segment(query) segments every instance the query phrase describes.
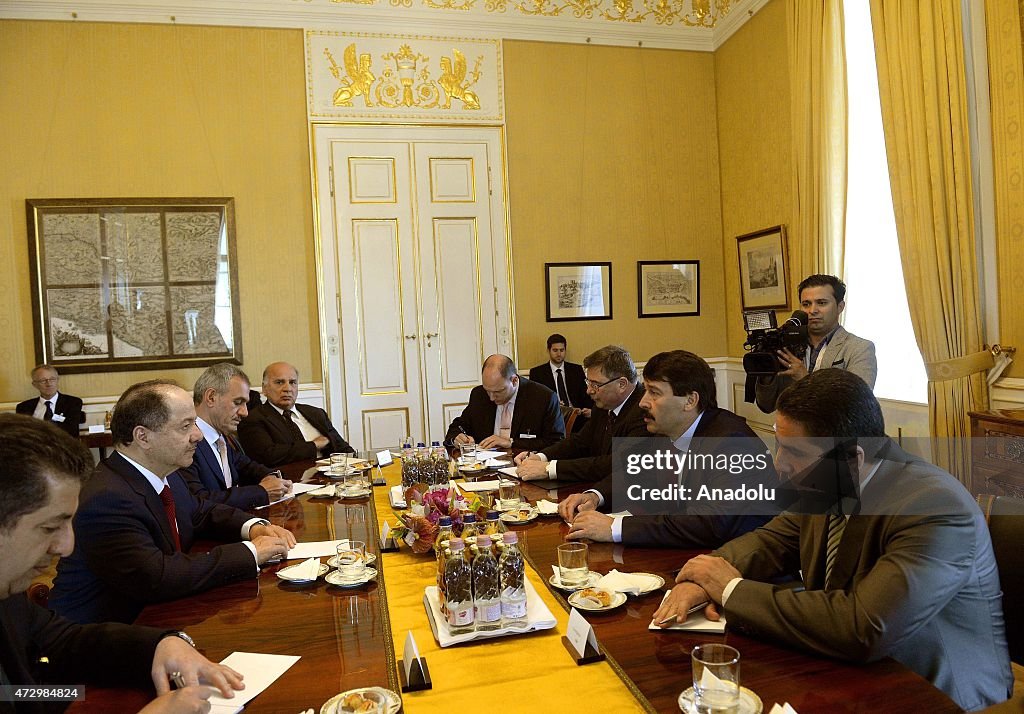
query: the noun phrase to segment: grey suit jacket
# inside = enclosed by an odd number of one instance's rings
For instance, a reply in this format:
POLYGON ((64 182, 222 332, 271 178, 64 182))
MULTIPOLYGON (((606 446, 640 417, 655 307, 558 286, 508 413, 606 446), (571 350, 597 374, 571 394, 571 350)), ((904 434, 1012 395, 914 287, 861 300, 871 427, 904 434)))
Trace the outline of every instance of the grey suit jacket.
MULTIPOLYGON (((855 336, 840 325, 823 351, 820 369, 835 368, 850 371, 862 378, 873 389, 877 376, 877 364, 874 345, 871 341, 855 336)), ((784 376, 758 377, 755 389, 755 400, 758 407, 765 413, 774 412, 777 399, 782 391, 793 383, 792 377, 784 376)))
POLYGON ((782 514, 761 528, 729 542, 713 553, 732 563, 743 575, 724 607, 731 627, 822 655, 863 663, 890 656, 932 682, 966 710, 975 710, 1006 699, 1013 685, 1006 640, 999 581, 989 533, 982 514, 965 488, 944 471, 908 454, 889 441, 882 464, 863 493, 859 515, 851 515, 841 541, 833 573, 834 589, 824 590, 827 516, 782 514), (764 581, 796 571, 802 569, 806 591, 779 588, 764 581))

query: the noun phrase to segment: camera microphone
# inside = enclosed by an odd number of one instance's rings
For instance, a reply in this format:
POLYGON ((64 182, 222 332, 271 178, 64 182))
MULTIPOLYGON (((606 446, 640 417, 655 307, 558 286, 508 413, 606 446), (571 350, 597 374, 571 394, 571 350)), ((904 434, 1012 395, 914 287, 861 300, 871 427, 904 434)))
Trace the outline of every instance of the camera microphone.
POLYGON ((792 316, 783 325, 792 325, 796 327, 805 326, 807 325, 809 321, 807 313, 800 309, 793 311, 792 316))

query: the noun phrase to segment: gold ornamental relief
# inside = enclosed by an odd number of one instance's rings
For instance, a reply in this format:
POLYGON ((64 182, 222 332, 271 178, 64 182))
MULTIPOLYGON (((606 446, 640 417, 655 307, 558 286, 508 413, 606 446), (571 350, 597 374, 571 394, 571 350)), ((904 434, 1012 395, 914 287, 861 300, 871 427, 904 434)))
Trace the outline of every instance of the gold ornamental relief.
POLYGON ((516 5, 516 9, 527 15, 536 15, 552 17, 559 16, 566 11, 571 11, 575 18, 592 18, 595 12, 600 8, 601 0, 570 0, 562 5, 546 0, 524 0, 516 5))
POLYGON ((434 9, 447 9, 467 11, 472 8, 477 0, 423 0, 423 4, 434 9))
POLYGON ((425 109, 439 108, 450 109, 453 100, 461 101, 463 110, 480 110, 480 99, 470 88, 480 80, 483 54, 477 58, 472 72, 468 71, 467 59, 460 50, 453 48, 451 57, 441 57, 439 61, 440 73, 436 80, 432 76, 429 64, 431 58, 414 51, 406 44, 400 46, 398 52, 388 52, 380 56, 383 62, 379 77, 374 74, 372 56, 368 53, 359 54, 354 42, 345 48, 343 55, 344 68, 338 66, 328 48, 323 49, 331 74, 341 85, 333 95, 333 106, 351 107, 356 98, 360 97, 367 108, 377 106, 391 108, 403 107, 425 109))

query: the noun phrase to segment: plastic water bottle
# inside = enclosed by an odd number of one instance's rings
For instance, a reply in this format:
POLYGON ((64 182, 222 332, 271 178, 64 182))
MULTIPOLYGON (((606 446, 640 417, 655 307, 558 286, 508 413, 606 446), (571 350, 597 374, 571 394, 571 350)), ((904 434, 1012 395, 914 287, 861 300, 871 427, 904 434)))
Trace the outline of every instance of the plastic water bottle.
POLYGON ((525 569, 523 556, 517 545, 518 535, 515 531, 504 532, 502 537, 504 546, 499 563, 501 613, 503 626, 526 627, 528 623, 527 608, 527 598, 525 586, 525 569))
POLYGON ((491 537, 480 533, 477 537, 478 552, 472 562, 472 576, 476 627, 476 631, 490 631, 499 629, 502 625, 502 614, 498 565, 491 551, 491 537))
POLYGON ((473 632, 475 628, 474 617, 474 605, 472 585, 472 569, 463 556, 464 542, 458 538, 452 538, 449 544, 451 554, 446 561, 444 578, 445 584, 447 612, 446 618, 450 634, 455 635, 473 632))

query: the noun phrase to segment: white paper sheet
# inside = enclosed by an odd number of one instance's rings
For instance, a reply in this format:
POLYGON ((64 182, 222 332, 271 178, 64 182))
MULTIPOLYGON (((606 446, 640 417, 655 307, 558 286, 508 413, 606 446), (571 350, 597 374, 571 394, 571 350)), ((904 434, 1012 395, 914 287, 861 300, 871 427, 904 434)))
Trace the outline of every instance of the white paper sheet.
POLYGON ((301 658, 298 656, 234 652, 220 662, 243 674, 245 689, 235 692, 234 698, 228 700, 216 693, 210 697, 211 711, 221 714, 240 711, 242 707, 266 689, 301 658))
POLYGON ((286 560, 315 558, 327 556, 333 556, 337 554, 337 546, 342 543, 347 543, 347 540, 333 540, 331 541, 305 542, 299 543, 287 553, 286 560))
MULTIPOLYGON (((648 628, 649 630, 658 631, 682 631, 716 633, 721 633, 725 631, 726 621, 724 617, 717 622, 713 622, 707 619, 702 612, 697 612, 689 615, 685 621, 681 623, 677 620, 674 624, 666 628, 661 628, 652 620, 648 628)), ((666 592, 663 600, 668 597, 669 592, 666 592)))
POLYGON ((458 487, 463 490, 470 492, 493 491, 497 491, 499 487, 499 480, 490 480, 488 481, 466 482, 457 482, 458 487))
POLYGON ((293 495, 297 495, 321 488, 324 484, 308 483, 292 483, 292 489, 293 495))

